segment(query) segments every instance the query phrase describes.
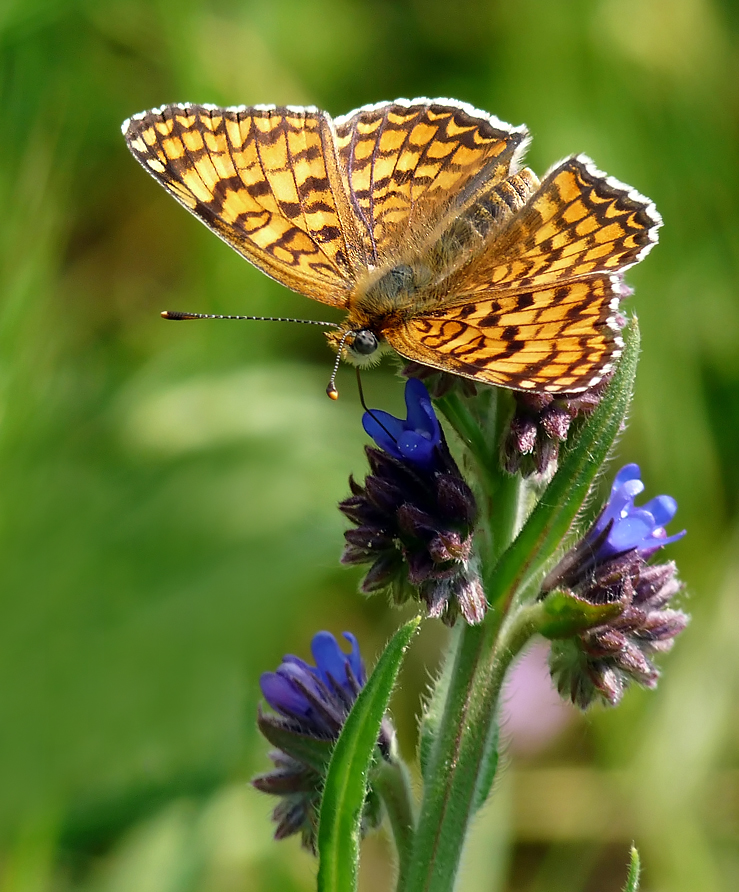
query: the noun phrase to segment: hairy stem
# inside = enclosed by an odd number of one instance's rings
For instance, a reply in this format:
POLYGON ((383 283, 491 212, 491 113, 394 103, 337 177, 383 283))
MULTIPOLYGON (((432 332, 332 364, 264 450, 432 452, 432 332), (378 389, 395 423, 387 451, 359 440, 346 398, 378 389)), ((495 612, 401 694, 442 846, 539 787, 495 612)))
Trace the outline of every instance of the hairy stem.
POLYGON ((390 824, 398 859, 397 889, 402 889, 406 880, 415 831, 415 806, 408 769, 402 760, 394 758, 391 762, 383 761, 373 779, 373 787, 382 799, 390 824))
MULTIPOLYGON (((500 691, 509 665, 532 632, 530 624, 493 608, 482 625, 463 627, 457 649, 443 711, 430 753, 423 799, 405 892, 448 892, 452 890, 469 824, 479 800, 490 752, 500 691)), ((480 480, 487 502, 481 522, 489 530, 490 552, 484 556, 484 565, 493 565, 515 536, 520 494, 520 482, 497 469, 496 448, 486 447, 489 463, 486 480, 480 480)))
POLYGON ((477 790, 492 729, 500 692, 508 666, 536 628, 525 610, 504 619, 496 613, 480 626, 465 628, 457 655, 445 709, 432 753, 427 776, 429 780, 425 790, 405 892, 451 892, 477 797, 477 790))

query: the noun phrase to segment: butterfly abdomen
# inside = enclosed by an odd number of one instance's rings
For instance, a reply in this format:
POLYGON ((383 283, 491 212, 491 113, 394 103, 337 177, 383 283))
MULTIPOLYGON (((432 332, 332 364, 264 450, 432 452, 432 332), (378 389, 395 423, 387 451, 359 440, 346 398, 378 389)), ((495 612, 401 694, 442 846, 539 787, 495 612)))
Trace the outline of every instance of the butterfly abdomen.
POLYGON ((431 267, 438 276, 444 277, 488 248, 492 237, 501 231, 506 221, 524 206, 539 185, 538 178, 529 169, 525 168, 518 173, 499 183, 464 206, 451 224, 438 236, 429 252, 428 260, 431 267))

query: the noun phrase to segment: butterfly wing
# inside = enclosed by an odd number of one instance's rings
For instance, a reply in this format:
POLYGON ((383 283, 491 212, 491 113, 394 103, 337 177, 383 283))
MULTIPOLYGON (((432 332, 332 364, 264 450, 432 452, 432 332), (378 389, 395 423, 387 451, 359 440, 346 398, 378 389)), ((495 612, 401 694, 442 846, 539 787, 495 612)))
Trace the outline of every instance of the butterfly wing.
POLYGON ((402 355, 432 367, 510 388, 554 392, 577 392, 596 385, 611 369, 621 351, 619 299, 629 292, 622 280, 623 271, 644 257, 655 243, 661 220, 653 204, 638 192, 599 172, 585 156, 577 156, 557 165, 517 212, 500 229, 491 231, 485 250, 452 274, 436 307, 383 332, 390 343, 402 355))
POLYGON ((335 120, 337 153, 346 182, 346 188, 371 266, 391 264, 408 249, 408 242, 419 246, 438 221, 461 206, 482 187, 505 179, 513 171, 528 142, 526 127, 515 128, 465 104, 446 99, 415 99, 383 103, 364 107, 335 120))
POLYGON ((135 115, 123 124, 123 132, 134 156, 175 198, 254 265, 287 287, 330 305, 343 306, 355 278, 366 262, 335 156, 332 126, 328 116, 313 108, 219 108, 211 106, 173 105, 135 115))
POLYGON ((465 303, 467 296, 492 289, 519 288, 556 283, 599 273, 619 273, 643 259, 657 241, 657 231, 662 221, 653 203, 636 191, 599 171, 587 156, 581 155, 564 160, 546 175, 537 190, 524 205, 499 231, 492 233, 485 249, 459 270, 446 286, 454 302, 465 303))
POLYGON ((386 339, 402 356, 435 368, 484 382, 514 389, 570 393, 581 391, 597 384, 612 368, 623 347, 617 310, 622 284, 617 276, 597 275, 563 284, 520 291, 492 292, 464 305, 449 308, 440 313, 417 316, 385 332, 386 339))

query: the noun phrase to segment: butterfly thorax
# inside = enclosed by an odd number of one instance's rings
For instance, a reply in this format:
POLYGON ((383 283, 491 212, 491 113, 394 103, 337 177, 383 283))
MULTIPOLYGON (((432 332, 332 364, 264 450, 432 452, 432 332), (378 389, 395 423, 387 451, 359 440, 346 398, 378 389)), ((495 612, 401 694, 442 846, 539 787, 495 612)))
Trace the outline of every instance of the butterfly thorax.
POLYGON ((455 274, 480 253, 487 250, 490 242, 505 220, 521 207, 539 183, 532 171, 525 169, 459 207, 459 214, 428 232, 424 246, 409 246, 407 259, 371 270, 358 282, 347 303, 349 314, 342 329, 328 335, 329 342, 337 349, 346 332, 363 332, 358 340, 351 336, 346 339, 347 358, 356 364, 365 365, 376 361, 375 350, 383 345, 385 332, 422 313, 431 314, 455 302, 454 283, 455 274))
POLYGON ((328 341, 337 349, 347 332, 353 333, 346 339, 346 358, 358 365, 372 364, 378 360, 385 343, 384 332, 400 325, 407 319, 413 317, 428 301, 432 270, 422 261, 417 259, 409 263, 403 262, 383 266, 370 271, 358 281, 347 302, 348 315, 340 328, 327 334, 328 341))

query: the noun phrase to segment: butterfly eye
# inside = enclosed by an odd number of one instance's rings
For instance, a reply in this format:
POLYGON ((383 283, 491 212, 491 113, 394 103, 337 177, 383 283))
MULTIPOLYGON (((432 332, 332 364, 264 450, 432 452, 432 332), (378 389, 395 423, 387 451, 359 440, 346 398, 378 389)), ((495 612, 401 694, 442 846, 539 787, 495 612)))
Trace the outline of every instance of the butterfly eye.
POLYGON ((376 351, 378 347, 378 342, 377 338, 373 332, 369 330, 364 329, 356 332, 351 345, 352 350, 363 355, 369 355, 376 351))

